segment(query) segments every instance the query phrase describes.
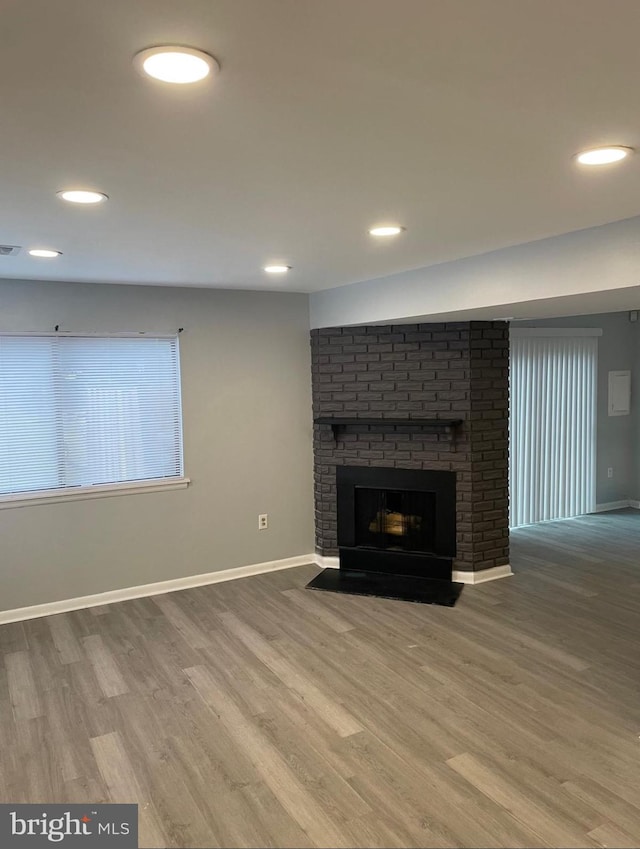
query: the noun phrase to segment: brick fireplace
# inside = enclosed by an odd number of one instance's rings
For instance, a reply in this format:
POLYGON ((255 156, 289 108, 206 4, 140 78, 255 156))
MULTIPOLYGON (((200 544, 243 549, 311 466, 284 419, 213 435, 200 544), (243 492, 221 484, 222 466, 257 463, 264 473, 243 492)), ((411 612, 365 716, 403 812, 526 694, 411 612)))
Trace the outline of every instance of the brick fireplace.
POLYGON ((321 555, 334 556, 338 554, 337 525, 336 469, 339 465, 455 472, 456 505, 456 550, 453 566, 456 573, 477 573, 509 564, 508 513, 508 325, 504 322, 460 322, 456 323, 346 327, 313 330, 311 334, 314 418, 342 420, 339 427, 316 423, 314 427, 314 457, 316 548, 321 555))

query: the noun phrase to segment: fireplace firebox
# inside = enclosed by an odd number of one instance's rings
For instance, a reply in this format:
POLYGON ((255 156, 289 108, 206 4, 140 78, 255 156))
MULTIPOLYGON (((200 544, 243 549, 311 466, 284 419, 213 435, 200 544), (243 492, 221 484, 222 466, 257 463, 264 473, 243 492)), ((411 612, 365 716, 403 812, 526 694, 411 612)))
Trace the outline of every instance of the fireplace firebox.
POLYGON ((339 553, 339 571, 327 569, 309 584, 310 588, 357 593, 453 605, 459 594, 459 585, 452 583, 453 560, 456 553, 456 477, 455 472, 348 466, 338 466, 336 478, 337 490, 337 534, 339 553))
POLYGON ((415 492, 385 488, 355 487, 355 543, 357 547, 384 549, 400 551, 432 552, 434 544, 435 522, 435 494, 431 492, 415 492))

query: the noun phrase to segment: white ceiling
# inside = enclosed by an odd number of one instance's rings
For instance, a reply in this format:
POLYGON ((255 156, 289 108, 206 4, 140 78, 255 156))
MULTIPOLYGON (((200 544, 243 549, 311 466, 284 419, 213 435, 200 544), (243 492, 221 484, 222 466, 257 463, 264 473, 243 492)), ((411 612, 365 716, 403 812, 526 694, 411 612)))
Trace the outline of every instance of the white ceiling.
POLYGON ((640 2, 633 0, 225 0, 4 0, 0 33, 0 100, 3 120, 0 136, 0 243, 25 246, 20 256, 0 258, 0 277, 192 285, 232 288, 315 291, 428 265, 640 214, 640 155, 609 169, 586 171, 570 160, 576 150, 606 142, 640 147, 638 39, 640 35, 640 2), (223 67, 214 84, 174 88, 140 77, 131 65, 134 52, 160 43, 183 43, 212 52, 223 67), (92 187, 110 194, 110 202, 98 208, 74 208, 56 199, 55 192, 64 187, 92 187), (403 223, 408 231, 393 242, 373 241, 366 228, 388 220, 403 223), (57 247, 65 256, 53 261, 31 259, 25 249, 36 246, 57 247), (260 267, 279 260, 295 267, 285 279, 267 277, 260 267))

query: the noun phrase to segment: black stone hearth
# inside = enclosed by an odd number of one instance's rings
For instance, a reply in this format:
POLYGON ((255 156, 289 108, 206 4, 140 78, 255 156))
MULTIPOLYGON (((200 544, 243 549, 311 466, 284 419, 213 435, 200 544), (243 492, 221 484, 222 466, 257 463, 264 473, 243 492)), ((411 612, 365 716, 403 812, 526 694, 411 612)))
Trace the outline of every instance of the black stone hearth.
POLYGON ((341 569, 325 569, 306 586, 311 589, 330 591, 358 595, 372 596, 397 600, 453 607, 462 591, 463 584, 449 581, 391 575, 383 573, 350 571, 341 569))
POLYGON ((452 583, 453 560, 456 552, 456 477, 454 472, 353 466, 339 466, 337 470, 337 531, 340 565, 339 571, 327 569, 309 584, 309 588, 386 597, 419 602, 454 605, 462 585, 452 583))

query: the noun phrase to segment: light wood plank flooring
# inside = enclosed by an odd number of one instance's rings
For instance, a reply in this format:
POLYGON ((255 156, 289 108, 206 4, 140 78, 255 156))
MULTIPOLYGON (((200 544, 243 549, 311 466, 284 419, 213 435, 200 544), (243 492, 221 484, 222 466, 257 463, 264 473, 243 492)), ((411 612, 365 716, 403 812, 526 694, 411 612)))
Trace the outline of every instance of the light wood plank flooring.
POLYGON ((15 802, 139 802, 142 847, 565 847, 640 846, 640 512, 626 511, 530 527, 512 535, 514 577, 467 589, 454 609, 308 591, 302 588, 318 569, 309 567, 0 627, 0 800, 15 802))

